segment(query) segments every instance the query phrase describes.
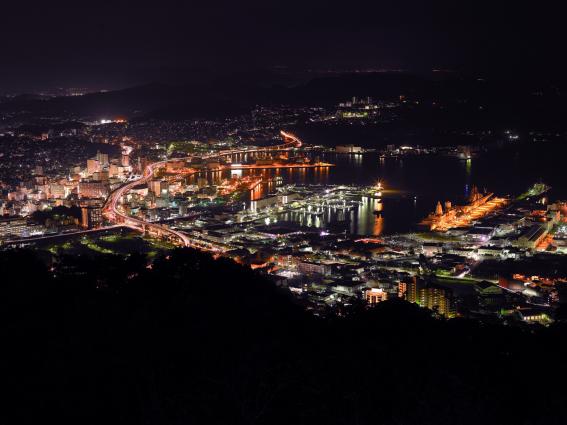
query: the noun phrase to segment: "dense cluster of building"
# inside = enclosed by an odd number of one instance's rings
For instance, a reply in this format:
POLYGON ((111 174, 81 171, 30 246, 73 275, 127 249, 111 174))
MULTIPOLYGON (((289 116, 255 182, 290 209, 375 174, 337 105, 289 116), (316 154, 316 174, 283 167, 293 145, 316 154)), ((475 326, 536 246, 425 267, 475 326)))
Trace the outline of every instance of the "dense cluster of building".
MULTIPOLYGON (((342 217, 346 225, 375 193, 375 189, 344 186, 313 186, 281 185, 274 194, 249 203, 248 207, 236 209, 226 204, 200 211, 192 220, 176 219, 171 225, 185 232, 196 240, 204 241, 238 262, 263 271, 279 285, 289 288, 307 308, 321 314, 330 311, 342 312, 347 307, 364 301, 371 304, 398 297, 417 303, 447 317, 462 315, 488 319, 548 322, 552 316, 553 306, 559 299, 559 287, 566 281, 567 273, 545 277, 545 285, 540 285, 544 276, 529 278, 517 286, 506 284, 516 270, 522 270, 524 261, 540 256, 560 256, 565 247, 566 205, 562 203, 543 205, 537 200, 513 201, 468 225, 445 231, 440 241, 432 242, 427 237, 432 234, 409 234, 362 238, 340 231, 329 231, 324 225, 324 214, 330 210, 342 217), (302 216, 302 221, 288 221, 290 213, 302 216), (486 270, 483 265, 493 263, 495 270, 486 270), (548 243, 542 245, 542 234, 548 243)), ((376 222, 380 221, 379 206, 376 211, 376 222)))
MULTIPOLYGON (((0 240, 18 239, 75 230, 103 226, 101 208, 111 190, 121 184, 131 175, 133 168, 130 164, 130 148, 125 146, 117 157, 111 158, 109 154, 99 151, 91 158, 79 162, 72 148, 69 152, 61 152, 51 160, 51 155, 45 158, 48 166, 36 165, 31 168, 31 163, 26 164, 22 161, 17 163, 9 162, 5 163, 6 168, 18 167, 24 168, 28 174, 23 178, 5 178, 0 183, 0 219, 2 223, 0 233, 0 240), (58 210, 72 209, 81 210, 81 214, 69 215, 61 214, 49 215, 50 211, 58 210)), ((42 145, 29 147, 30 150, 42 151, 42 145)))
MULTIPOLYGON (((447 317, 464 316, 498 320, 546 323, 552 318, 554 306, 564 297, 567 275, 565 267, 539 267, 536 262, 552 263, 567 253, 567 206, 559 201, 550 205, 542 201, 547 188, 539 184, 517 199, 502 199, 473 190, 469 205, 455 206, 449 201, 437 205, 425 232, 382 236, 381 193, 376 187, 283 184, 281 177, 268 177, 261 173, 242 173, 243 169, 325 166, 314 159, 313 146, 304 146, 299 150, 269 154, 210 155, 277 143, 279 127, 306 122, 328 122, 388 119, 399 104, 354 98, 333 108, 271 106, 255 108, 250 114, 221 120, 165 121, 142 120, 130 123, 120 119, 5 129, 0 134, 0 243, 9 246, 31 244, 45 237, 108 227, 102 209, 113 191, 140 177, 151 163, 164 161, 145 182, 134 186, 119 200, 119 208, 127 216, 148 222, 166 223, 200 244, 263 273, 282 287, 288 288, 306 308, 320 315, 331 311, 343 315, 351 306, 376 304, 392 298, 403 298, 447 317), (350 231, 354 216, 368 216, 363 238, 350 231), (332 215, 339 226, 328 226, 327 218, 332 215)), ((479 152, 472 144, 443 148, 388 145, 381 155, 388 156, 449 153, 467 161, 479 152)), ((338 154, 362 154, 369 150, 348 143, 332 150, 338 154)), ((518 137, 509 131, 505 136, 512 144, 518 137)))

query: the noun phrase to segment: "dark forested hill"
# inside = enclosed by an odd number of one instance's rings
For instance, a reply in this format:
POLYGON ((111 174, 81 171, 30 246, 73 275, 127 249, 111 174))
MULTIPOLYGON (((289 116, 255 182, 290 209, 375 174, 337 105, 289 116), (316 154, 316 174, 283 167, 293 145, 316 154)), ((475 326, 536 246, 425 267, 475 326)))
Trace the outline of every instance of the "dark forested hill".
POLYGON ((13 114, 31 119, 39 117, 106 118, 117 117, 170 119, 220 118, 247 112, 256 105, 269 105, 274 104, 332 106, 356 96, 362 98, 368 96, 381 100, 397 100, 403 95, 412 107, 405 125, 444 127, 448 123, 457 128, 528 128, 565 129, 565 82, 537 81, 509 76, 486 79, 455 74, 423 75, 400 73, 363 73, 322 76, 294 86, 268 86, 259 78, 246 78, 241 75, 216 78, 197 84, 173 85, 154 83, 122 90, 71 97, 44 98, 21 96, 0 102, 0 113, 13 114))
POLYGON ((548 329, 492 327, 462 320, 442 321, 432 318, 427 311, 403 302, 383 302, 376 308, 344 318, 315 319, 302 311, 285 294, 257 275, 232 263, 185 249, 157 259, 149 269, 144 257, 68 257, 52 263, 29 252, 0 252, 0 295, 3 345, 2 382, 9 395, 1 414, 12 416, 1 423, 246 424, 534 424, 564 423, 567 416, 565 409, 566 394, 562 386, 567 376, 566 331, 560 324, 548 329))

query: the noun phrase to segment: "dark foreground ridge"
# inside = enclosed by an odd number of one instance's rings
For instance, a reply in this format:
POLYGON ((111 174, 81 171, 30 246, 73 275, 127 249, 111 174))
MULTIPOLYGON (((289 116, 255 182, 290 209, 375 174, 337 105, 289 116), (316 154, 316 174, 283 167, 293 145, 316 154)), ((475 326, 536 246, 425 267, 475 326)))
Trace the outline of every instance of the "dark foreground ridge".
POLYGON ((9 354, 2 364, 4 386, 11 395, 4 412, 13 418, 2 423, 247 424, 562 424, 567 417, 565 389, 567 348, 567 331, 561 323, 548 328, 514 328, 458 320, 444 321, 432 318, 426 310, 400 301, 389 301, 346 318, 317 319, 300 310, 288 297, 258 275, 227 260, 218 260, 185 248, 157 259, 149 269, 143 256, 89 258, 72 256, 47 267, 37 254, 24 251, 0 252, 2 334, 3 352, 9 354))

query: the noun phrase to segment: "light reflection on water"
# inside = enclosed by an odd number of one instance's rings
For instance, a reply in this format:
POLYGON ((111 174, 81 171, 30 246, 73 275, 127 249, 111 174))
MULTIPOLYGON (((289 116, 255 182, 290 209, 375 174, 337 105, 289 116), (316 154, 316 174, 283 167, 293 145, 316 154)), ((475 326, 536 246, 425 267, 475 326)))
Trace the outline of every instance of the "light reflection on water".
POLYGON ((303 226, 324 229, 332 228, 335 230, 347 229, 351 234, 366 235, 379 235, 382 233, 384 220, 382 213, 383 209, 383 201, 376 199, 363 196, 361 205, 352 209, 335 208, 329 206, 310 211, 304 209, 283 213, 278 216, 278 221, 291 222, 299 224, 303 226))
MULTIPOLYGON (((486 189, 502 195, 520 193, 540 178, 553 185, 553 181, 543 174, 548 168, 535 169, 530 159, 516 159, 511 165, 512 171, 503 172, 501 165, 502 158, 491 156, 464 161, 453 158, 433 156, 429 157, 381 158, 377 154, 355 155, 321 154, 321 160, 337 164, 331 168, 248 170, 241 171, 241 175, 262 175, 266 180, 281 176, 284 184, 354 184, 370 186, 380 179, 386 187, 379 214, 375 214, 376 200, 372 199, 363 202, 359 208, 350 212, 328 209, 318 216, 294 211, 284 215, 280 219, 318 228, 329 227, 343 228, 355 234, 375 235, 409 231, 415 228, 416 224, 434 209, 437 201, 443 202, 449 200, 456 204, 464 202, 474 184, 481 190, 486 189), (525 164, 526 160, 531 167, 525 164)), ((209 183, 219 182, 222 178, 229 178, 234 171, 205 173, 209 183)), ((275 183, 262 185, 261 193, 254 196, 262 197, 275 192, 275 183)), ((191 176, 188 181, 194 183, 197 179, 191 176)))

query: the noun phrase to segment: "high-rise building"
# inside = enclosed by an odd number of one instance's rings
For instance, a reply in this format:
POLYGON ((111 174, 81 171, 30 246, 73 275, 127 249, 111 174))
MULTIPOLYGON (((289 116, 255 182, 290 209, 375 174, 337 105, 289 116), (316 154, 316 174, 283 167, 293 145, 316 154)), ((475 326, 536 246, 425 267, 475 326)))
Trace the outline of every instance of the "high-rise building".
POLYGON ((100 171, 101 169, 100 161, 98 159, 92 158, 87 160, 87 174, 90 175, 94 174, 96 172, 100 171))
POLYGON ((107 183, 101 181, 95 180, 91 180, 89 181, 81 181, 78 186, 78 192, 79 198, 106 198, 109 193, 109 188, 107 183))
POLYGON ((138 157, 137 166, 136 165, 136 170, 139 174, 143 174, 150 163, 150 161, 145 157, 138 157))
POLYGON ((109 165, 109 158, 108 154, 102 153, 99 151, 98 150, 96 157, 97 160, 99 161, 101 168, 106 167, 109 165))
POLYGON ((431 283, 419 278, 415 277, 408 283, 405 297, 407 301, 414 303, 434 311, 438 314, 447 317, 454 317, 456 313, 452 293, 447 289, 431 283))
POLYGON ((398 285, 398 298, 405 298, 408 287, 408 283, 404 281, 400 281, 398 285))
POLYGON ((419 305, 434 311, 439 314, 446 317, 454 317, 455 313, 452 298, 447 289, 434 286, 428 286, 419 290, 419 305))
POLYGON ((148 183, 150 191, 157 197, 162 197, 167 195, 168 194, 169 186, 167 181, 154 179, 155 180, 152 180, 148 183))
POLYGON ((96 228, 102 226, 103 223, 102 208, 98 206, 83 206, 81 209, 82 216, 81 219, 81 227, 89 229, 96 228))

